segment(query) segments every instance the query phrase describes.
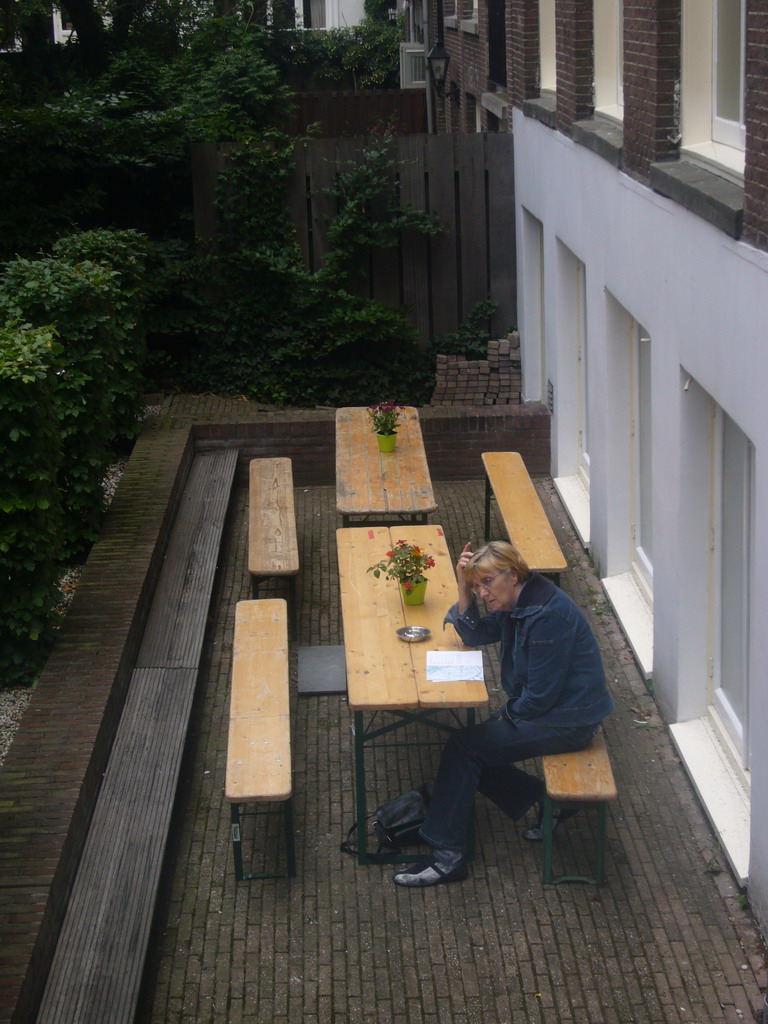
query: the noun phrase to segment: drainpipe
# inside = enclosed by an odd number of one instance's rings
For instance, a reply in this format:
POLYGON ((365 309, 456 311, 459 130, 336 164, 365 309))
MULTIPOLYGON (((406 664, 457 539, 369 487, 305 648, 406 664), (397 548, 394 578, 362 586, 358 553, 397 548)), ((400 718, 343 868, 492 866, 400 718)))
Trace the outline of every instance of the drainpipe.
POLYGON ((429 0, 422 0, 422 23, 424 54, 425 78, 426 101, 427 115, 427 133, 432 134, 434 130, 433 121, 433 98, 430 77, 430 71, 428 61, 428 54, 430 49, 429 36, 429 0))

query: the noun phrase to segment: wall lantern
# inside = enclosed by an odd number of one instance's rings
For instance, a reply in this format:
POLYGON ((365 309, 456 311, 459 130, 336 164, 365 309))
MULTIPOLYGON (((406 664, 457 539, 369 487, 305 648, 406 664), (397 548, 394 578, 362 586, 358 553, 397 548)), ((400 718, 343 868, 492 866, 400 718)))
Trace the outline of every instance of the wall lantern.
POLYGON ((427 59, 433 83, 438 97, 451 99, 458 106, 460 102, 460 93, 459 88, 455 81, 451 81, 450 86, 446 92, 446 81, 450 55, 439 40, 428 53, 427 59))
POLYGON ((428 53, 427 60, 435 89, 439 97, 443 98, 445 94, 445 85, 450 56, 439 40, 428 53))

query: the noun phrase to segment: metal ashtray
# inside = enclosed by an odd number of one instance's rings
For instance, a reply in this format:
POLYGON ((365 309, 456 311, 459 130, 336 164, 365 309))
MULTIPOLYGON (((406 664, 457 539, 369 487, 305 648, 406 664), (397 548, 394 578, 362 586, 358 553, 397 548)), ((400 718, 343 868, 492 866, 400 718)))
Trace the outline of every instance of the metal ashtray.
POLYGON ((406 626, 396 630, 396 633, 400 639, 406 642, 417 642, 422 641, 431 635, 431 630, 425 627, 417 626, 406 626))

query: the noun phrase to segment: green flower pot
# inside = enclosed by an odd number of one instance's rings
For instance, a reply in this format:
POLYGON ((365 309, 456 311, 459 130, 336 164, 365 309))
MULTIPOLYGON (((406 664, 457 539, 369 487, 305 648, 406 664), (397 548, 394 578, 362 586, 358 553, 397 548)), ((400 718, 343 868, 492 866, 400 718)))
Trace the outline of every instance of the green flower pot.
POLYGON ((423 582, 416 584, 409 590, 401 583, 401 588, 404 604, 409 605, 423 605, 425 598, 425 593, 428 580, 423 581, 423 582))
POLYGON ((391 452, 395 449, 397 438, 397 433, 387 434, 381 434, 377 433, 376 435, 380 452, 391 452))

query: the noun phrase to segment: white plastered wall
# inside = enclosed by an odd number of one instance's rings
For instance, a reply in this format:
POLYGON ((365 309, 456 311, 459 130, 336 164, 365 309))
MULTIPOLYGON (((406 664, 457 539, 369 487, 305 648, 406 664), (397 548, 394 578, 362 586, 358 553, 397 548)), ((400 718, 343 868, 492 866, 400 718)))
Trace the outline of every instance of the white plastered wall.
POLYGON ((539 380, 552 379, 554 395, 552 476, 572 473, 572 417, 564 394, 568 388, 568 287, 563 282, 563 253, 567 250, 585 264, 590 410, 590 549, 603 578, 628 569, 627 323, 641 323, 652 339, 653 424, 653 522, 654 552, 652 678, 661 709, 670 724, 701 716, 706 692, 702 647, 705 624, 709 413, 715 401, 749 437, 755 451, 750 650, 749 719, 752 739, 749 895, 768 931, 768 745, 758 742, 768 720, 768 633, 759 610, 768 604, 768 255, 731 238, 701 218, 658 195, 566 137, 515 111, 515 183, 520 252, 518 294, 526 399, 541 399, 539 380), (541 224, 538 266, 530 243, 531 225, 541 224), (542 324, 543 346, 535 335, 542 324))

